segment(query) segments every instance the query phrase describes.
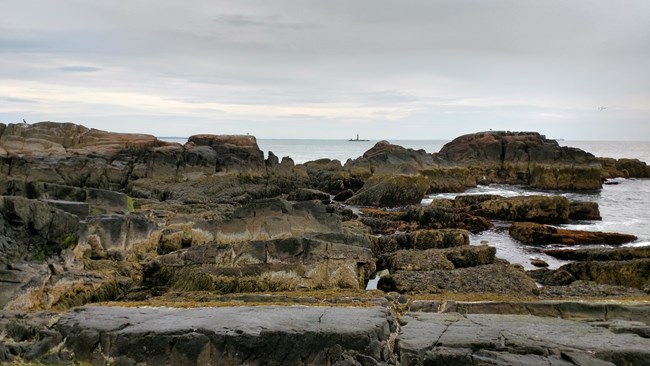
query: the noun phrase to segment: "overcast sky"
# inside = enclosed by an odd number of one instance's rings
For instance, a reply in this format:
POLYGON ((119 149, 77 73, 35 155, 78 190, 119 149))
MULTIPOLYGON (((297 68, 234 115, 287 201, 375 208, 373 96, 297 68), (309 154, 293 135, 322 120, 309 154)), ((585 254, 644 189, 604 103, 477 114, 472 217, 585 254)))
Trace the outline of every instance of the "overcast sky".
POLYGON ((478 0, 474 1, 402 0, 131 0, 127 2, 76 0, 0 0, 0 122, 69 121, 110 131, 147 133, 162 136, 187 136, 198 133, 255 135, 259 138, 350 138, 357 134, 370 139, 449 139, 465 133, 487 130, 536 130, 550 137, 577 140, 650 140, 650 1, 572 0, 478 0))

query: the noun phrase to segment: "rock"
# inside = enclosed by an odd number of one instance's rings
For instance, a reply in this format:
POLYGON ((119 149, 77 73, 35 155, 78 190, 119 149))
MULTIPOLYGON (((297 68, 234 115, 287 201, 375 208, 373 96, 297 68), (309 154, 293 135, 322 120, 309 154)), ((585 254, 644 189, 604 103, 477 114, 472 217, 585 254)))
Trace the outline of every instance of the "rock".
POLYGON ((132 250, 139 244, 150 244, 156 241, 158 230, 158 225, 153 221, 141 214, 132 214, 128 215, 106 215, 90 217, 81 225, 80 232, 80 237, 73 250, 79 258, 91 258, 95 259, 104 258, 109 254, 117 252, 124 252, 132 250))
POLYGON ((360 171, 366 170, 368 174, 383 175, 392 175, 397 174, 412 175, 417 174, 421 171, 435 166, 431 155, 422 150, 415 150, 392 144, 384 140, 378 142, 370 149, 364 153, 362 157, 349 161, 345 164, 345 168, 354 174, 358 175, 360 171))
POLYGON ((397 351, 400 363, 410 365, 422 364, 469 365, 577 365, 645 364, 650 352, 650 341, 632 334, 617 334, 605 328, 594 326, 584 322, 548 317, 524 315, 472 314, 442 313, 412 313, 405 316, 408 325, 401 328, 397 351), (572 360, 578 360, 583 363, 573 363, 572 360))
POLYGON ((354 195, 354 191, 350 189, 346 189, 338 193, 334 196, 333 200, 337 202, 343 202, 345 201, 354 195))
POLYGON ((566 286, 575 281, 575 277, 565 270, 558 269, 554 270, 546 268, 539 269, 527 271, 527 274, 532 278, 538 283, 545 286, 566 286))
POLYGON ((644 291, 634 288, 622 285, 615 285, 601 284, 591 281, 576 280, 567 285, 547 285, 540 289, 540 296, 547 298, 569 299, 572 298, 582 301, 587 298, 610 299, 619 299, 640 298, 648 295, 644 291))
POLYGON ((51 256, 58 254, 63 250, 73 246, 77 241, 79 226, 79 217, 75 216, 51 206, 45 202, 18 197, 6 196, 0 196, 0 264, 9 264, 17 261, 36 260, 42 261, 51 256))
POLYGON ((510 226, 509 231, 510 235, 515 239, 523 243, 531 245, 561 244, 568 245, 591 244, 597 244, 620 245, 636 240, 637 236, 626 234, 597 232, 574 230, 561 229, 536 223, 522 222, 514 223, 510 226))
POLYGON ((420 203, 424 197, 429 187, 427 179, 420 175, 415 176, 401 175, 392 175, 384 177, 373 177, 367 180, 362 188, 346 201, 349 205, 380 207, 397 207, 420 203))
POLYGON ((339 160, 324 159, 306 162, 304 166, 309 179, 308 185, 319 190, 334 194, 348 189, 357 190, 363 186, 363 180, 357 177, 353 177, 350 173, 344 170, 339 160))
POLYGON ((436 162, 452 164, 472 169, 476 173, 477 180, 494 183, 530 185, 532 187, 546 189, 599 189, 601 185, 600 163, 593 155, 578 149, 560 146, 556 141, 547 139, 542 135, 532 132, 518 132, 490 131, 461 136, 444 145, 434 157, 436 162))
POLYGON ((477 209, 470 211, 470 213, 492 219, 511 221, 528 221, 554 224, 567 223, 569 218, 569 209, 570 205, 567 198, 560 196, 516 196, 518 197, 487 199, 480 202, 477 209))
POLYGON ((316 200, 326 204, 330 203, 330 195, 324 192, 318 190, 305 188, 299 188, 288 195, 287 199, 290 201, 303 201, 316 200))
POLYGON ((602 220, 597 202, 571 201, 569 209, 569 220, 602 220))
POLYGON ((548 267, 549 265, 547 262, 541 259, 533 258, 535 259, 531 259, 530 262, 533 266, 538 267, 548 267))
POLYGON ((396 291, 400 293, 434 293, 451 292, 474 293, 491 293, 506 294, 518 296, 529 296, 538 290, 534 281, 521 270, 509 265, 497 264, 490 264, 473 267, 450 270, 415 271, 403 271, 381 278, 378 284, 378 288, 384 291, 396 291))
POLYGON ((379 269, 388 269, 391 274, 400 271, 417 271, 448 270, 459 268, 471 267, 494 263, 496 251, 495 247, 483 246, 474 246, 464 245, 464 246, 442 249, 412 250, 399 250, 383 258, 378 265, 379 269))
POLYGON ((220 293, 243 292, 287 291, 322 288, 362 288, 366 281, 376 272, 373 258, 370 249, 352 245, 333 243, 320 240, 291 237, 293 238, 264 241, 256 241, 238 244, 206 244, 177 251, 158 257, 145 268, 145 282, 152 286, 163 286, 182 291, 208 291, 220 293))
POLYGON ((379 255, 388 253, 403 249, 438 249, 469 245, 469 234, 466 230, 460 229, 437 229, 435 230, 418 230, 405 234, 397 234, 377 237, 373 247, 373 252, 379 255))
POLYGON ((625 178, 646 178, 650 177, 650 167, 644 162, 637 159, 626 159, 598 158, 602 166, 602 177, 607 179, 620 177, 625 178))
POLYGON ((209 146, 215 153, 215 172, 227 171, 231 170, 242 171, 248 170, 257 171, 264 169, 265 165, 263 152, 258 147, 255 137, 246 135, 195 135, 189 137, 187 144, 197 146, 209 146))
POLYGON ((473 215, 463 212, 459 212, 452 207, 440 206, 435 206, 410 206, 406 214, 406 219, 412 222, 416 222, 420 227, 436 229, 449 228, 454 228, 465 229, 473 233, 477 233, 492 228, 493 224, 488 220, 482 217, 473 215))
POLYGON ((395 364, 389 348, 390 331, 393 320, 385 309, 377 308, 311 307, 245 306, 189 309, 96 307, 84 308, 64 315, 55 327, 66 339, 65 346, 74 352, 76 361, 91 362, 98 359, 119 359, 122 364, 134 364, 138 363, 179 365, 190 364, 263 364, 275 365, 288 364, 395 364))
POLYGON ((576 279, 588 281, 594 281, 600 284, 618 285, 642 289, 648 285, 650 281, 650 259, 638 259, 619 261, 603 261, 574 262, 564 265, 560 268, 572 274, 576 279))
POLYGON ((561 260, 582 261, 595 261, 624 260, 650 258, 650 246, 644 247, 607 248, 573 249, 550 249, 544 250, 544 253, 561 260))

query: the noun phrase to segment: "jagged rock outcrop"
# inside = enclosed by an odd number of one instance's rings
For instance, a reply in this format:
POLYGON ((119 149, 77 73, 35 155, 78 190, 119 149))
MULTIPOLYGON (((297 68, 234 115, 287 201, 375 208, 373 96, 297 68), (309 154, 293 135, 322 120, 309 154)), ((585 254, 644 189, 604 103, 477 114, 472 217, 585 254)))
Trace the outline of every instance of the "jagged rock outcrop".
POLYGON ((379 176, 370 178, 365 182, 363 187, 345 202, 351 205, 381 207, 395 207, 406 206, 421 202, 428 190, 429 186, 427 179, 420 175, 393 175, 389 176, 379 176))
POLYGON ((619 159, 600 157, 598 159, 602 166, 602 178, 607 179, 620 177, 625 178, 646 178, 650 177, 650 167, 644 162, 637 159, 619 159))
POLYGON ((445 249, 409 250, 399 250, 390 254, 380 258, 378 265, 378 270, 388 269, 390 273, 394 273, 398 271, 419 271, 442 270, 450 270, 456 268, 476 267, 480 265, 491 264, 495 262, 496 249, 487 245, 477 246, 464 245, 445 249))
POLYGON ((457 138, 446 144, 435 156, 436 162, 470 168, 480 182, 489 183, 521 184, 544 189, 599 189, 601 185, 600 171, 602 166, 593 155, 578 149, 560 146, 556 141, 547 139, 542 135, 532 132, 517 132, 491 131, 465 135, 457 138))
POLYGON ((353 245, 328 242, 322 240, 292 237, 294 238, 263 241, 254 241, 238 244, 208 244, 184 249, 158 257, 145 268, 145 282, 154 286, 165 286, 177 291, 209 291, 219 293, 280 291, 332 288, 365 288, 365 282, 376 272, 371 249, 353 245))
POLYGON ((380 236, 375 239, 373 245, 373 251, 376 255, 380 255, 406 249, 416 249, 420 250, 431 249, 441 249, 469 245, 469 231, 462 229, 424 229, 422 230, 417 230, 407 233, 380 236))
POLYGON ((0 264, 7 264, 32 260, 43 260, 52 255, 58 254, 63 250, 76 244, 80 222, 79 217, 53 207, 46 202, 11 196, 0 196, 0 264))
POLYGON ((570 213, 570 203, 567 198, 560 196, 527 196, 505 197, 493 195, 468 195, 464 196, 457 196, 455 200, 456 207, 465 210, 474 215, 483 216, 488 218, 509 221, 530 221, 542 223, 564 223, 568 222, 570 213))
POLYGON ((191 136, 186 146, 161 141, 151 135, 115 133, 92 129, 70 123, 39 122, 32 124, 10 124, 5 127, 0 138, 0 171, 5 177, 30 182, 40 181, 78 187, 87 187, 123 190, 132 182, 142 178, 179 177, 193 176, 197 174, 211 175, 217 173, 237 172, 257 176, 265 174, 266 167, 263 155, 253 136, 204 135, 191 136))
POLYGON ((602 284, 617 285, 646 290, 650 290, 650 259, 646 258, 642 259, 597 261, 573 262, 562 266, 560 269, 567 271, 577 279, 587 281, 593 281, 602 284))
POLYGON ((509 229, 510 235, 515 239, 525 244, 534 245, 562 244, 567 245, 590 244, 600 244, 619 245, 634 241, 638 237, 628 234, 610 233, 563 229, 535 223, 525 222, 516 222, 511 225, 509 229))

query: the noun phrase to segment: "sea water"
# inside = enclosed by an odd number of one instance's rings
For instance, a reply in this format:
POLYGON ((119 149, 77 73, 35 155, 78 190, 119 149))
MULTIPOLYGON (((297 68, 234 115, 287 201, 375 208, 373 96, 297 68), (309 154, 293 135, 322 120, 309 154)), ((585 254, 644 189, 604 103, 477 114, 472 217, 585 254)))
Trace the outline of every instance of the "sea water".
MULTIPOLYGON (((541 191, 525 187, 502 185, 479 186, 468 190, 461 194, 496 194, 504 196, 531 195, 535 194, 550 195, 562 195, 572 200, 590 201, 598 203, 603 221, 594 221, 574 222, 561 226, 570 229, 616 232, 632 234, 638 236, 638 240, 625 246, 643 246, 650 245, 650 179, 616 179, 616 185, 604 185, 601 191, 577 192, 541 191)), ((352 159, 362 156, 364 152, 373 147, 378 141, 319 140, 313 139, 294 140, 290 139, 258 139, 258 145, 267 158, 269 150, 280 158, 290 156, 297 164, 322 158, 337 159, 343 164, 348 159, 352 159)), ((556 268, 565 263, 546 255, 541 251, 546 248, 523 245, 511 238, 508 234, 509 222, 495 222, 495 228, 470 237, 471 244, 478 245, 482 242, 487 242, 497 248, 497 256, 513 263, 519 263, 531 270, 530 258, 539 258, 548 262, 551 268, 556 268)), ((625 158, 635 158, 650 164, 650 141, 558 141, 561 145, 579 148, 600 157, 625 158)), ((390 143, 413 149, 422 149, 430 153, 438 152, 448 140, 391 140, 390 143)), ((448 193, 428 196, 421 203, 425 205, 437 198, 454 198, 457 194, 448 193)), ((161 137, 162 140, 181 143, 187 142, 187 138, 179 137, 161 137)))

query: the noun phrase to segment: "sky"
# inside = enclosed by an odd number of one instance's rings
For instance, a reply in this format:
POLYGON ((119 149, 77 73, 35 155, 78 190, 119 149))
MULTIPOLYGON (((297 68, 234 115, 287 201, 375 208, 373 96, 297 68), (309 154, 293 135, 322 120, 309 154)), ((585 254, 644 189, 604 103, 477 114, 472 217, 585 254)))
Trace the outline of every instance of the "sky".
POLYGON ((273 0, 131 0, 127 2, 88 0, 0 0, 0 123, 51 121, 72 122, 103 130, 183 137, 201 133, 254 135, 259 138, 320 138, 347 139, 358 135, 368 139, 450 139, 463 134, 488 130, 537 131, 550 137, 571 140, 650 140, 650 0, 570 0, 273 0))

